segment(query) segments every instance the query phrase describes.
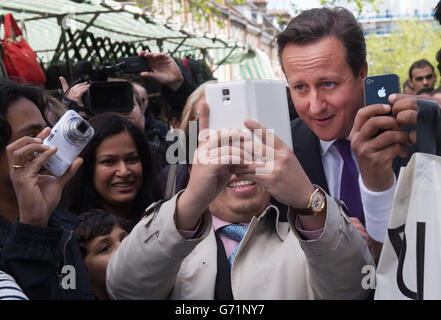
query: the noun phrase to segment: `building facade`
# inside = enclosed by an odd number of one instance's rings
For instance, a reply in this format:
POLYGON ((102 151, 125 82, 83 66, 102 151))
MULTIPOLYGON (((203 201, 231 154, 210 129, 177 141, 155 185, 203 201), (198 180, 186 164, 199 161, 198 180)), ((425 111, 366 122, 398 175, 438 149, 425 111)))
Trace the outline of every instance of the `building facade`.
MULTIPOLYGON (((263 60, 268 60, 272 74, 271 78, 278 79, 284 79, 278 59, 275 37, 282 29, 277 23, 275 16, 268 12, 266 8, 267 4, 266 0, 260 0, 246 1, 243 5, 235 6, 226 1, 217 2, 215 1, 207 1, 211 6, 213 11, 205 11, 200 8, 191 8, 191 1, 187 0, 178 1, 168 0, 154 0, 149 2, 151 7, 150 11, 156 16, 162 16, 165 21, 170 24, 182 25, 184 30, 195 33, 206 33, 211 34, 217 37, 244 44, 253 49, 259 49, 258 53, 263 60)), ((212 66, 213 70, 216 69, 214 76, 220 80, 233 80, 243 78, 244 72, 241 72, 240 67, 234 64, 218 66, 212 66)), ((264 72, 252 73, 264 79, 264 72)))
POLYGON ((414 19, 420 20, 422 22, 434 22, 434 9, 439 0, 384 0, 380 1, 377 10, 370 5, 365 4, 361 13, 358 12, 358 9, 354 3, 349 3, 345 0, 337 0, 335 4, 336 5, 344 7, 352 11, 362 25, 366 34, 374 33, 380 35, 388 35, 394 27, 394 22, 399 20, 414 19))

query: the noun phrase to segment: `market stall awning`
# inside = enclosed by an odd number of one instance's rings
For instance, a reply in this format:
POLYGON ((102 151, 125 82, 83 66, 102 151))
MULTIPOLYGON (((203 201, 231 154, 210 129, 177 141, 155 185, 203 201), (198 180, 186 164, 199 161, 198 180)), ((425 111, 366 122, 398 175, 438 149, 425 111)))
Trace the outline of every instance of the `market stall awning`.
MULTIPOLYGON (((86 30, 96 37, 107 38, 113 41, 139 44, 154 52, 168 52, 175 56, 183 56, 191 52, 197 52, 205 57, 214 65, 227 64, 231 63, 238 64, 242 78, 251 78, 273 77, 271 70, 265 60, 264 53, 249 47, 246 45, 211 35, 192 33, 180 26, 172 26, 162 23, 140 8, 132 5, 126 5, 110 0, 91 0, 80 3, 67 0, 40 0, 36 1, 22 0, 0 0, 0 14, 11 12, 24 30, 26 39, 43 63, 49 64, 53 59, 56 51, 60 49, 60 43, 67 28, 78 37, 86 30)), ((73 57, 72 44, 68 50, 69 57, 73 57)), ((83 47, 81 53, 86 52, 83 47)))

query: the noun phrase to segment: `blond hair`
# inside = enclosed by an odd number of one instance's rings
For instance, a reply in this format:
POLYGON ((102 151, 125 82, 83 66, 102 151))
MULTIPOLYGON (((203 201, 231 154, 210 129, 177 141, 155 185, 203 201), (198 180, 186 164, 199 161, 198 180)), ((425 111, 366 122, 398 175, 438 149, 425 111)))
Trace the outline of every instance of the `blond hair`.
POLYGON ((192 119, 195 113, 194 110, 195 106, 199 100, 203 97, 205 97, 205 88, 207 84, 211 83, 215 83, 218 81, 214 80, 211 80, 206 82, 202 84, 188 97, 182 113, 180 124, 180 129, 184 131, 187 135, 188 133, 190 120, 192 119))

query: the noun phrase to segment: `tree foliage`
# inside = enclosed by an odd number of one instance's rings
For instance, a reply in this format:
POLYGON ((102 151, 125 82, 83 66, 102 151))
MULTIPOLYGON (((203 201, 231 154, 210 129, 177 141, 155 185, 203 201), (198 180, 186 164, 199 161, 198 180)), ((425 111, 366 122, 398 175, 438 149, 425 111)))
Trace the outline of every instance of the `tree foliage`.
POLYGON ((367 54, 369 69, 369 75, 383 74, 388 73, 395 73, 399 75, 402 85, 408 77, 408 71, 412 63, 420 59, 428 59, 436 69, 437 63, 435 58, 436 52, 441 48, 441 28, 434 22, 430 22, 412 19, 410 20, 404 20, 396 22, 393 30, 390 35, 370 35, 366 37, 367 47, 367 54))
MULTIPOLYGON (((222 14, 220 10, 218 5, 221 5, 227 2, 233 5, 243 5, 247 0, 234 0, 230 1, 218 0, 157 0, 162 4, 162 8, 167 5, 171 5, 172 2, 178 5, 181 9, 175 11, 174 14, 181 14, 184 9, 182 8, 186 7, 188 11, 191 15, 193 19, 199 23, 205 20, 207 22, 212 19, 221 27, 225 26, 223 18, 222 20, 222 14)), ((136 0, 136 4, 140 7, 150 7, 150 12, 154 14, 163 14, 165 10, 156 8, 153 5, 155 1, 153 0, 136 0)))

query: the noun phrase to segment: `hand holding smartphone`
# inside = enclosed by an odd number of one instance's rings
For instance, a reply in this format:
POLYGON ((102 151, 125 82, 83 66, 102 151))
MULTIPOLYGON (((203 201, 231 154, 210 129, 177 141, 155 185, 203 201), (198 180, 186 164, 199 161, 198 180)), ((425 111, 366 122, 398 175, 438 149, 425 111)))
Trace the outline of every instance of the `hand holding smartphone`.
MULTIPOLYGON (((394 74, 386 74, 380 75, 366 77, 364 81, 364 86, 365 106, 377 104, 387 104, 392 106, 388 99, 391 94, 396 93, 400 93, 400 83, 398 75, 394 74)), ((375 136, 378 136, 386 130, 379 130, 375 136)), ((392 110, 386 116, 394 117, 392 110)))

